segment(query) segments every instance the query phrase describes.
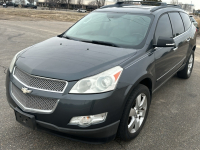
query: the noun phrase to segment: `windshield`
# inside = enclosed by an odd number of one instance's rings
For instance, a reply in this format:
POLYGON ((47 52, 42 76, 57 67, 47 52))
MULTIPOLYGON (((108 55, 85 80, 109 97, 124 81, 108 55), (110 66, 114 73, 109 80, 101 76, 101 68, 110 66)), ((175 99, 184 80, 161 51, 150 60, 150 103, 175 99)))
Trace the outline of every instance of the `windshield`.
POLYGON ((68 38, 71 39, 79 40, 85 42, 90 42, 95 41, 96 44, 101 43, 111 43, 110 46, 114 45, 118 47, 140 48, 137 46, 141 45, 145 38, 152 20, 150 16, 151 15, 131 14, 124 13, 102 12, 93 12, 88 15, 81 20, 67 31, 63 36, 68 38))

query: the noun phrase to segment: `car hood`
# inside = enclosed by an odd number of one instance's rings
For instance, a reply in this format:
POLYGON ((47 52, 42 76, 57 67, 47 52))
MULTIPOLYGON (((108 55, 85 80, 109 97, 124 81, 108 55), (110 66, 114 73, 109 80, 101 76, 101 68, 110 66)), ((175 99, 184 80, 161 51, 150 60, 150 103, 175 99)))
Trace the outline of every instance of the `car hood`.
POLYGON ((119 48, 88 43, 81 42, 79 41, 75 41, 57 37, 54 37, 31 47, 26 49, 18 58, 16 62, 16 66, 20 69, 30 74, 40 76, 52 78, 61 79, 69 81, 78 80, 82 78, 94 75, 116 66, 123 62, 128 58, 136 54, 136 50, 131 49, 119 48))

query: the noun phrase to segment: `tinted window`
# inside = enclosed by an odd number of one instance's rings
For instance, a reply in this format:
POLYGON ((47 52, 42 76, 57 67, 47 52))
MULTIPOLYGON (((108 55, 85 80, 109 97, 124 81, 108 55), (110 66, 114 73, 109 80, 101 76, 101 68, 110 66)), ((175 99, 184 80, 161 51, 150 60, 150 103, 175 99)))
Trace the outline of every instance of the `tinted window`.
POLYGON ((135 48, 142 43, 146 36, 151 22, 151 18, 147 15, 133 14, 124 13, 102 12, 93 12, 88 15, 82 19, 68 30, 64 35, 64 36, 68 36, 69 38, 76 39, 82 41, 96 41, 107 42, 112 43, 120 47, 128 47, 135 48))
POLYGON ((186 30, 188 30, 190 28, 191 22, 191 21, 188 15, 184 13, 180 13, 184 23, 185 29, 186 30))
POLYGON ((163 37, 170 38, 170 37, 172 38, 173 37, 172 32, 171 24, 169 19, 168 14, 165 14, 159 19, 157 27, 155 34, 155 39, 157 44, 157 41, 160 36, 163 37))
POLYGON ((172 24, 173 29, 173 33, 174 37, 175 37, 183 33, 184 31, 184 29, 183 22, 179 13, 169 13, 169 14, 172 24))

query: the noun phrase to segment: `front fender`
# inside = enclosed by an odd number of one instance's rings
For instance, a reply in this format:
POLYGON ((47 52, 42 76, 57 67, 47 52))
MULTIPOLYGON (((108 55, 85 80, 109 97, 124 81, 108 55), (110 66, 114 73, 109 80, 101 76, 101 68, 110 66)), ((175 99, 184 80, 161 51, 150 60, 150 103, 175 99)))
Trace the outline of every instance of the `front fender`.
POLYGON ((155 82, 155 61, 154 53, 153 51, 149 51, 142 55, 136 59, 133 58, 134 60, 127 64, 123 67, 124 69, 122 74, 120 78, 120 82, 125 84, 128 85, 124 94, 125 94, 125 100, 124 98, 122 109, 124 109, 126 103, 132 92, 137 86, 139 84, 143 81, 147 79, 151 82, 151 87, 150 92, 152 92, 154 88, 155 82))

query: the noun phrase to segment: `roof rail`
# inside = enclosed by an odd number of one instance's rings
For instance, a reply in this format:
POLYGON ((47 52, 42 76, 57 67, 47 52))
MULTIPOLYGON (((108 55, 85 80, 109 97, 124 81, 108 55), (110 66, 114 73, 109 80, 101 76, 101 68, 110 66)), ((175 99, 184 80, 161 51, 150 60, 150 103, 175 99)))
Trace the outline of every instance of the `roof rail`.
POLYGON ((167 4, 167 6, 161 6, 155 7, 151 9, 151 12, 153 12, 160 9, 164 8, 171 7, 182 9, 180 5, 167 4))
POLYGON ((119 4, 118 5, 126 4, 137 3, 141 3, 143 5, 154 5, 152 4, 159 6, 167 6, 167 3, 163 2, 149 1, 119 1, 121 2, 117 2, 115 5, 119 4))
POLYGON ((141 3, 141 5, 145 5, 156 6, 158 6, 153 8, 152 7, 151 12, 153 12, 160 9, 168 7, 173 7, 182 9, 181 8, 179 5, 168 4, 164 2, 147 1, 146 1, 121 1, 116 3, 113 5, 107 5, 100 8, 118 7, 122 7, 124 6, 135 5, 132 3, 141 3))
POLYGON ((100 8, 116 7, 121 7, 131 5, 135 5, 132 3, 141 3, 141 5, 146 5, 161 6, 167 6, 167 3, 163 2, 148 1, 122 1, 118 2, 113 5, 107 5, 100 8))

